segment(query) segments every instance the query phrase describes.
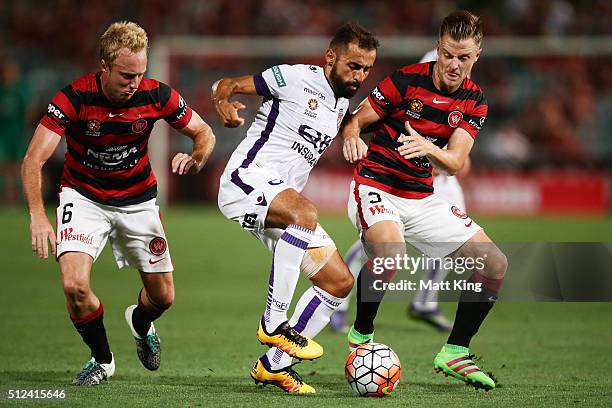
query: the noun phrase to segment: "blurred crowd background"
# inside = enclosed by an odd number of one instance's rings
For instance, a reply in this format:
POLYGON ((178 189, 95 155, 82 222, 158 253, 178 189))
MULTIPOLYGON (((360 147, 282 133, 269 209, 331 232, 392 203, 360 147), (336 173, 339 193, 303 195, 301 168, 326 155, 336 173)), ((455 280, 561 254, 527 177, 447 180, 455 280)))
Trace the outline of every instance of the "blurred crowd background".
MULTIPOLYGON (((579 50, 558 56, 536 55, 525 57, 487 56, 487 40, 498 36, 524 38, 535 36, 555 38, 562 42, 570 36, 612 39, 612 0, 566 0, 432 1, 261 0, 240 2, 224 0, 163 0, 47 1, 23 0, 0 2, 0 129, 0 201, 18 204, 22 202, 18 168, 31 135, 53 94, 78 76, 98 69, 98 37, 112 21, 127 19, 137 22, 147 30, 152 46, 161 36, 176 35, 203 36, 237 36, 247 40, 254 36, 331 36, 338 26, 348 20, 357 21, 379 36, 415 36, 434 37, 444 16, 454 9, 468 9, 483 16, 485 36, 481 60, 475 66, 473 77, 484 90, 490 106, 487 122, 477 141, 472 157, 476 174, 505 171, 515 175, 546 171, 561 177, 580 175, 586 183, 592 175, 600 176, 604 187, 603 205, 609 207, 609 176, 612 166, 612 55, 585 55, 579 50)), ((218 147, 211 162, 213 171, 188 181, 173 182, 170 188, 173 202, 214 200, 214 188, 198 188, 211 182, 245 132, 221 129, 209 100, 210 85, 221 76, 255 73, 277 63, 306 62, 298 58, 254 59, 235 61, 183 57, 171 61, 171 85, 180 91, 188 102, 213 126, 218 137, 218 147)), ((361 98, 382 78, 396 68, 416 62, 417 58, 380 58, 371 76, 360 94, 361 98)), ((60 150, 47 167, 49 197, 55 193, 64 155, 60 150)), ((341 160, 339 143, 335 143, 320 162, 323 167, 347 166, 341 160)), ((188 141, 176 136, 171 143, 174 150, 189 147, 188 141)), ((249 123, 257 106, 251 102, 245 116, 249 123)), ((353 108, 360 101, 359 97, 352 101, 353 108)), ((307 62, 322 64, 310 58, 307 62)))

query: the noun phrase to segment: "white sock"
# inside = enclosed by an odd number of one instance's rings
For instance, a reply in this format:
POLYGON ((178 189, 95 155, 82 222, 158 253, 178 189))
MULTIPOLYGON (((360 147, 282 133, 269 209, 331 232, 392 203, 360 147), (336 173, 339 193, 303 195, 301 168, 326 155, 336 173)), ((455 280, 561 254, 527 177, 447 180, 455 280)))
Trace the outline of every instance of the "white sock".
POLYGON ((313 237, 313 232, 297 225, 289 225, 282 234, 275 247, 273 253, 273 258, 269 281, 269 288, 265 311, 263 317, 263 321, 267 332, 271 333, 281 324, 287 320, 287 311, 290 305, 300 273, 300 266, 305 252, 313 237))
MULTIPOLYGON (((419 288, 414 297, 412 304, 417 310, 424 311, 432 311, 438 308, 438 297, 439 291, 432 289, 425 289, 419 288)), ((445 268, 440 267, 436 267, 425 271, 423 278, 424 281, 431 281, 435 286, 444 280, 448 272, 445 268)))
POLYGON ((336 310, 336 311, 341 312, 348 312, 348 311, 350 304, 350 300, 352 292, 353 291, 347 296, 336 310))
POLYGON ((292 357, 287 354, 280 349, 273 347, 267 351, 265 355, 267 358, 269 363, 272 370, 277 370, 288 367, 292 362, 292 357))
MULTIPOLYGON (((313 286, 304 292, 297 304, 289 325, 306 337, 313 338, 327 325, 333 312, 344 302, 345 298, 338 298, 317 287, 313 286)), ((266 354, 270 363, 272 369, 278 369, 286 367, 292 363, 292 357, 280 350, 272 347, 266 354)))

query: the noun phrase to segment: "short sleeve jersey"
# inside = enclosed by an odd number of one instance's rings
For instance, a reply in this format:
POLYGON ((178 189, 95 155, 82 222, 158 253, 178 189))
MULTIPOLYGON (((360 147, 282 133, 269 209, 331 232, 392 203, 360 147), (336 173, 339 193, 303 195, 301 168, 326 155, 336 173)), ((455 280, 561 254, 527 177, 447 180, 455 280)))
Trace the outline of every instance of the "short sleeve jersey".
MULTIPOLYGON (((278 65, 254 76, 256 90, 264 99, 246 136, 233 153, 226 168, 235 171, 241 168, 247 168, 254 164, 273 169, 285 179, 289 186, 299 191, 303 189, 311 170, 337 134, 342 120, 348 109, 349 101, 345 98, 337 98, 321 67, 310 65, 278 65)), ((242 189, 248 194, 248 185, 242 189)))
POLYGON ((374 134, 371 140, 367 156, 355 169, 354 176, 357 182, 375 187, 400 197, 409 198, 423 198, 433 193, 430 161, 425 158, 404 159, 396 149, 401 145, 397 140, 405 131, 404 124, 407 120, 417 132, 441 148, 446 146, 450 137, 457 128, 464 129, 472 138, 476 138, 483 125, 487 115, 488 107, 485 97, 479 86, 467 77, 456 91, 449 93, 438 90, 433 83, 433 69, 435 62, 426 62, 403 67, 381 81, 371 93, 368 100, 380 119, 373 127, 374 134))
POLYGON ((191 118, 192 110, 175 90, 155 79, 143 78, 137 90, 125 104, 117 106, 110 103, 102 91, 100 73, 91 73, 76 80, 57 93, 48 106, 47 113, 40 122, 45 127, 66 138, 67 149, 61 182, 61 186, 71 187, 86 197, 101 204, 120 206, 136 204, 154 198, 157 193, 157 183, 149 159, 147 146, 150 134, 156 121, 162 118, 177 130, 185 127, 191 118))

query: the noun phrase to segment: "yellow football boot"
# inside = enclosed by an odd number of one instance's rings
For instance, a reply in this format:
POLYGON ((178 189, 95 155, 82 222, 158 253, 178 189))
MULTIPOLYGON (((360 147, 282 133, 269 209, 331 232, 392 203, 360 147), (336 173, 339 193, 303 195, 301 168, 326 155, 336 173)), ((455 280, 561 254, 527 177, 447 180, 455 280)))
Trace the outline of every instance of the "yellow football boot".
POLYGON ((297 394, 310 394, 316 392, 314 388, 304 382, 297 372, 292 369, 292 366, 277 370, 273 370, 263 362, 264 357, 258 359, 251 371, 250 375, 256 384, 262 383, 264 385, 271 384, 280 388, 286 392, 297 394))
POLYGON ((282 324, 272 333, 267 333, 261 320, 257 332, 257 337, 261 344, 263 344, 280 349, 291 356, 301 360, 312 360, 323 356, 323 347, 313 340, 301 335, 286 322, 282 324))

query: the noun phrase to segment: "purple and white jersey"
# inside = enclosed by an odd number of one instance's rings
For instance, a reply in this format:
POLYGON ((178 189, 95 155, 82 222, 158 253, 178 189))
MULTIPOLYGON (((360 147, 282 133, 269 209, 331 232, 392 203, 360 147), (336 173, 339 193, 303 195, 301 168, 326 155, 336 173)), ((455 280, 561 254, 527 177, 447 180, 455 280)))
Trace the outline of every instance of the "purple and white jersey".
POLYGON ((336 136, 343 118, 349 107, 349 99, 336 97, 325 75, 322 67, 310 65, 277 65, 253 77, 257 91, 264 99, 246 136, 233 153, 224 171, 238 174, 237 170, 255 166, 271 169, 281 176, 287 185, 298 191, 302 190, 307 181, 310 171, 336 136))

